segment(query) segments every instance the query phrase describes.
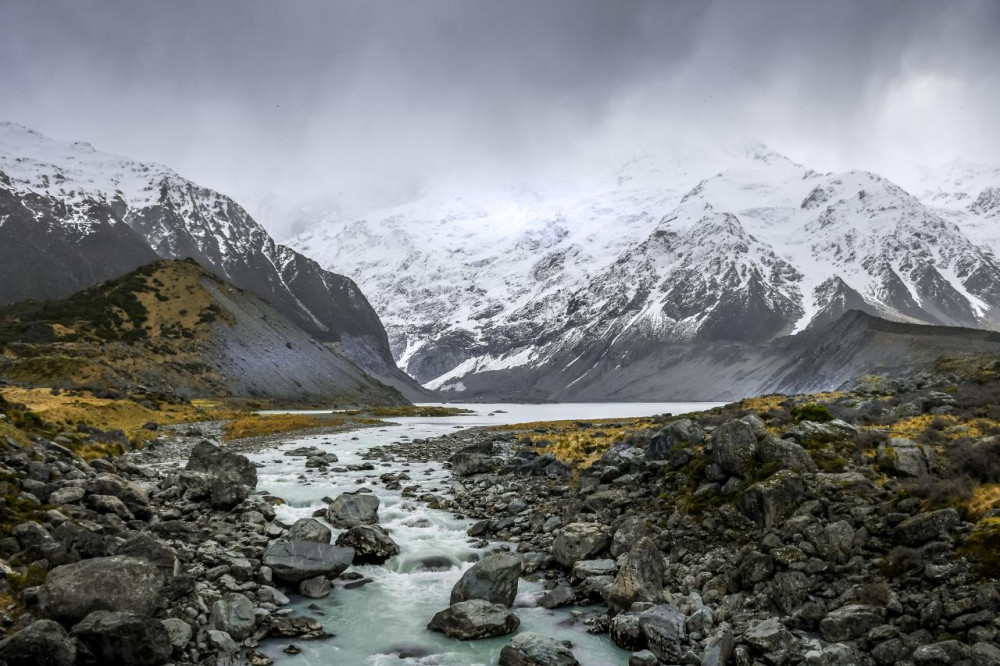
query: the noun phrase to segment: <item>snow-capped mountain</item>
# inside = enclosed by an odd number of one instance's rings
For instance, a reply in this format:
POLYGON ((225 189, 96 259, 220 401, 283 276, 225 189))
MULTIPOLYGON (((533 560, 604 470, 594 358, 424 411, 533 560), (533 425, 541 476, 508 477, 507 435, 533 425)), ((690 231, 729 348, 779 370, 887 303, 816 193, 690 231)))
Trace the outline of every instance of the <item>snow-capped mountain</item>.
POLYGON ((427 386, 460 394, 487 375, 510 387, 506 378, 539 374, 546 367, 561 380, 540 398, 583 387, 610 368, 625 373, 671 344, 759 343, 832 323, 851 309, 902 322, 1000 329, 1000 266, 988 228, 998 226, 991 182, 1000 188, 1000 178, 986 168, 941 186, 953 194, 942 199, 928 189, 919 199, 880 175, 858 171, 821 175, 758 144, 719 155, 642 157, 604 178, 556 190, 529 189, 459 197, 436 192, 404 206, 347 221, 334 216, 318 220, 289 244, 360 281, 385 321, 399 365, 427 386), (959 184, 973 192, 958 198, 959 184))
POLYGON ((185 179, 167 168, 100 152, 85 143, 56 141, 16 124, 0 123, 0 305, 28 298, 58 298, 105 279, 113 278, 157 258, 193 258, 217 275, 266 299, 286 316, 323 342, 338 345, 345 354, 373 376, 414 396, 422 394, 393 362, 384 328, 362 292, 351 279, 329 271, 286 246, 280 245, 232 199, 185 179))

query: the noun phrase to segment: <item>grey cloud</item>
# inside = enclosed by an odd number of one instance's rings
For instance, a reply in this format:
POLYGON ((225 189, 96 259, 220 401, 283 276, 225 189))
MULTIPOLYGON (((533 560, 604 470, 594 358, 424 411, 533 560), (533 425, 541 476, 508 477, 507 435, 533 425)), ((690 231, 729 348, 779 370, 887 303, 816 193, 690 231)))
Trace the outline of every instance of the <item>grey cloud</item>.
POLYGON ((486 178, 577 168, 583 156, 630 154, 675 136, 721 142, 760 139, 804 162, 827 168, 863 167, 893 172, 917 161, 938 162, 954 158, 995 159, 1000 145, 1000 4, 988 1, 784 2, 409 1, 227 0, 4 2, 0 3, 0 64, 6 94, 0 97, 0 116, 63 138, 88 140, 103 149, 167 163, 181 172, 252 203, 272 198, 283 205, 325 197, 348 206, 390 201, 432 179, 456 173, 486 178))

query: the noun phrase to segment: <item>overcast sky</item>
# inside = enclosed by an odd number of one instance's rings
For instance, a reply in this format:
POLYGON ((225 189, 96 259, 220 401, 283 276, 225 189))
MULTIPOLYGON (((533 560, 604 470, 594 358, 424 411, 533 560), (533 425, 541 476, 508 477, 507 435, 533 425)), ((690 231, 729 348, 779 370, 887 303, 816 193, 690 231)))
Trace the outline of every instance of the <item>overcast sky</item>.
MULTIPOLYGON (((470 0, 358 0, 120 0, 0 0, 0 119, 13 120, 58 138, 90 141, 100 149, 167 164, 192 179, 226 192, 265 214, 269 197, 282 206, 322 199, 355 208, 397 200, 427 183, 459 174, 473 182, 567 172, 667 146, 679 139, 709 146, 759 139, 796 160, 819 169, 866 168, 899 178, 916 163, 936 164, 956 158, 996 162, 1000 153, 1000 2, 980 1, 629 2, 470 0)), ((281 235, 280 220, 264 219, 281 235)))

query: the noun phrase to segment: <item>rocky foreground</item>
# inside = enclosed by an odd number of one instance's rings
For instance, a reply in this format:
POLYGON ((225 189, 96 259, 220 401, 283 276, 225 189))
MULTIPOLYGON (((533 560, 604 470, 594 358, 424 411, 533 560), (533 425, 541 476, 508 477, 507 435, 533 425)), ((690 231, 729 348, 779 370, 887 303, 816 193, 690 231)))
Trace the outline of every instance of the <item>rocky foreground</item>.
MULTIPOLYGON (((662 428, 618 441, 588 468, 570 466, 545 449, 560 446, 545 439, 548 429, 466 431, 433 440, 372 450, 374 459, 449 460, 455 477, 453 499, 427 498, 478 520, 468 532, 473 538, 513 543, 512 553, 489 556, 469 570, 452 594, 452 606, 433 618, 429 627, 464 640, 510 633, 517 627, 516 609, 510 610, 520 575, 542 578, 548 591, 537 603, 546 608, 600 605, 600 612, 583 612, 581 621, 632 653, 629 664, 916 665, 1000 665, 997 517, 990 497, 1000 479, 995 372, 1000 364, 973 375, 935 374, 894 381, 871 377, 846 394, 747 401, 687 418, 669 418, 662 428), (894 433, 921 429, 912 439, 894 433)), ((515 637, 501 658, 500 664, 578 664, 571 647, 529 633, 515 637)))

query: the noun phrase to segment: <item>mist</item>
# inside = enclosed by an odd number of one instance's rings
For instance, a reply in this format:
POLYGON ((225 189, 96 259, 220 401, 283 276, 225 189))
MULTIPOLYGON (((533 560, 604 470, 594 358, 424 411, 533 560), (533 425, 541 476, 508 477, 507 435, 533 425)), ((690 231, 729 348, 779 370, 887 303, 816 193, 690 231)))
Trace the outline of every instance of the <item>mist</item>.
POLYGON ((984 1, 940 2, 521 2, 485 3, 429 1, 155 2, 2 2, 0 56, 5 93, 0 99, 0 119, 18 122, 57 138, 89 141, 99 149, 169 165, 182 175, 236 197, 279 237, 289 231, 292 210, 330 206, 347 214, 404 201, 436 182, 455 182, 471 188, 512 180, 543 181, 608 169, 638 153, 664 151, 679 143, 708 149, 755 140, 819 170, 865 168, 904 181, 918 164, 935 165, 955 159, 996 162, 1000 141, 1000 4, 984 1))

